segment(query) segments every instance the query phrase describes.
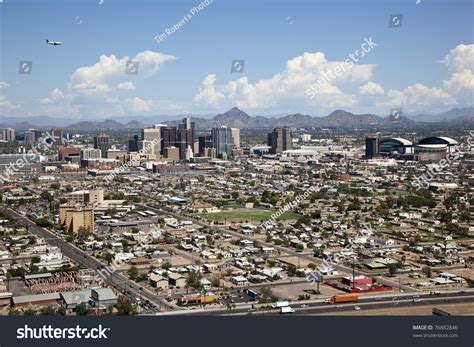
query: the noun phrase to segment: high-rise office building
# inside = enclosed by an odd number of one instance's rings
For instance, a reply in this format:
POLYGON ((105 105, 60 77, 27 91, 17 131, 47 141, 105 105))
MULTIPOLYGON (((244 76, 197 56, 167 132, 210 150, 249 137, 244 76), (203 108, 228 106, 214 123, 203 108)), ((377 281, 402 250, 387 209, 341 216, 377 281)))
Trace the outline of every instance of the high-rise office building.
POLYGON ((225 127, 227 126, 223 126, 219 128, 213 128, 211 131, 211 135, 213 146, 216 150, 218 156, 222 156, 222 153, 226 153, 227 157, 230 157, 232 154, 232 149, 233 145, 232 134, 231 128, 225 127))
POLYGON ((213 146, 212 140, 210 135, 201 135, 203 136, 199 136, 198 140, 199 146, 198 152, 200 156, 205 156, 205 149, 208 148, 212 148, 213 146))
POLYGON ((63 129, 59 128, 53 128, 51 130, 52 144, 56 146, 58 146, 64 144, 64 136, 63 129))
POLYGON ((273 154, 280 153, 287 150, 292 149, 292 132, 290 128, 286 127, 276 127, 273 132, 268 134, 268 146, 272 147, 269 152, 273 154))
POLYGON ((139 142, 139 137, 138 135, 134 135, 133 138, 128 140, 127 147, 129 153, 132 152, 138 152, 139 142))
POLYGON ((34 130, 35 137, 35 141, 38 141, 42 136, 43 135, 41 130, 34 130))
POLYGON ((162 137, 161 150, 162 154, 164 154, 164 148, 169 147, 173 147, 176 145, 177 137, 177 128, 173 126, 167 126, 161 128, 161 139, 162 137))
POLYGON ((158 124, 151 128, 142 129, 142 140, 147 142, 145 143, 150 144, 148 143, 152 142, 154 143, 153 147, 155 147, 151 150, 155 155, 159 156, 162 152, 162 129, 166 127, 167 126, 162 124, 158 124))
POLYGON ((176 144, 179 149, 180 155, 180 159, 185 159, 185 153, 188 146, 192 146, 193 144, 193 138, 192 129, 178 129, 177 136, 177 140, 176 144))
POLYGON ((14 142, 15 140, 15 129, 11 128, 6 128, 3 133, 4 134, 3 136, 4 140, 8 141, 9 142, 14 142))
POLYGON ((182 122, 178 124, 177 137, 176 145, 179 149, 180 153, 180 159, 186 159, 186 150, 189 145, 192 149, 194 145, 195 131, 195 123, 191 121, 190 117, 185 117, 182 122))
POLYGON ((109 137, 110 136, 104 133, 97 133, 95 137, 94 138, 94 148, 96 149, 100 149, 102 158, 107 158, 107 150, 110 149, 109 137))
POLYGON ((366 141, 365 139, 366 144, 366 148, 365 155, 366 158, 376 158, 380 156, 380 149, 381 135, 382 134, 379 133, 375 134, 370 134, 366 136, 366 141))
POLYGON ((191 121, 191 118, 189 117, 185 117, 182 122, 183 123, 178 124, 178 130, 181 129, 191 129, 194 135, 195 129, 195 122, 191 121))
POLYGON ((36 142, 36 130, 32 129, 29 129, 26 133, 25 131, 24 139, 26 143, 31 144, 32 144, 36 142))
POLYGON ((240 148, 240 129, 238 128, 231 128, 232 133, 233 145, 236 148, 240 148))

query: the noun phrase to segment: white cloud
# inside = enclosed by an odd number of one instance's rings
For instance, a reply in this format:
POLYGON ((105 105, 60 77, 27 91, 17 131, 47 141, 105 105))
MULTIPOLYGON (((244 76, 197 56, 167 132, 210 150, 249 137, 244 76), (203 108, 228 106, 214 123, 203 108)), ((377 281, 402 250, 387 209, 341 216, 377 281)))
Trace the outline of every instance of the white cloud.
MULTIPOLYGON (((175 56, 147 50, 138 53, 133 57, 118 57, 112 54, 100 56, 98 61, 91 65, 80 67, 73 71, 68 86, 68 92, 65 97, 71 105, 78 108, 85 113, 91 113, 99 115, 122 114, 129 112, 144 112, 151 111, 154 104, 152 100, 147 100, 139 97, 127 98, 126 99, 117 97, 114 92, 136 90, 135 82, 142 78, 151 76, 159 72, 165 62, 176 60, 175 56), (126 64, 130 61, 134 61, 138 62, 138 73, 133 75, 126 75, 126 64), (124 82, 120 80, 126 77, 133 78, 134 82, 124 82)), ((55 101, 52 97, 37 100, 45 104, 51 103, 55 101)))
POLYGON ((153 101, 151 100, 145 100, 138 97, 133 97, 135 98, 130 98, 125 100, 125 101, 129 106, 131 111, 134 112, 145 112, 150 111, 150 110, 153 105, 153 101))
POLYGON ((202 103, 217 106, 225 97, 222 93, 217 90, 214 84, 216 80, 216 74, 208 74, 202 83, 202 87, 199 90, 198 94, 194 98, 195 103, 202 103))
POLYGON ((384 94, 384 89, 380 84, 373 82, 367 82, 367 83, 359 87, 359 92, 362 94, 374 95, 379 94, 384 94))
POLYGON ((437 88, 431 88, 419 83, 413 85, 406 88, 404 92, 408 99, 408 103, 412 105, 431 105, 435 104, 444 105, 451 105, 456 104, 456 101, 447 93, 441 89, 437 88))
POLYGON ((410 86, 401 91, 399 90, 389 90, 387 94, 388 100, 378 103, 377 106, 403 107, 404 106, 444 106, 453 105, 457 103, 455 99, 450 96, 447 92, 439 88, 431 88, 419 83, 410 86))
POLYGON ((135 90, 136 88, 133 84, 132 82, 122 82, 117 85, 116 89, 121 90, 135 90))
POLYGON ((10 86, 7 82, 1 81, 0 82, 0 89, 5 89, 9 87, 10 86))
POLYGON ((387 94, 389 98, 390 99, 386 102, 379 104, 379 105, 383 106, 400 107, 401 105, 405 105, 407 101, 407 98, 403 92, 398 90, 394 90, 390 89, 387 94))
POLYGON ((0 109, 2 113, 2 114, 6 115, 5 114, 19 108, 19 105, 13 103, 6 99, 8 98, 4 97, 6 96, 0 95, 0 109))
POLYGON ((453 73, 448 80, 444 80, 440 88, 426 86, 420 83, 416 83, 401 90, 391 90, 387 93, 388 99, 377 104, 377 106, 388 106, 392 107, 413 106, 431 106, 435 107, 450 106, 459 104, 464 105, 472 105, 474 88, 474 77, 473 73, 474 67, 474 44, 466 45, 460 44, 449 52, 442 61, 453 73))
POLYGON ((153 74, 158 72, 163 64, 168 61, 172 61, 177 59, 175 56, 147 50, 137 54, 131 61, 139 61, 139 74, 144 72, 146 73, 153 74))
POLYGON ((443 81, 443 87, 447 90, 455 94, 464 91, 472 92, 474 89, 474 76, 471 70, 466 69, 465 71, 453 73, 450 79, 443 81))
POLYGON ((120 59, 113 55, 108 56, 104 55, 100 56, 99 61, 93 65, 81 67, 75 70, 71 76, 73 88, 78 90, 89 89, 97 89, 102 91, 111 90, 105 88, 104 82, 110 79, 125 75, 126 65, 127 61, 136 61, 139 63, 138 70, 138 75, 150 75, 159 71, 161 67, 165 62, 178 59, 174 56, 148 50, 136 54, 132 59, 126 56, 120 59), (99 85, 102 87, 95 88, 99 85))
POLYGON ((448 66, 450 70, 457 72, 462 72, 467 69, 468 70, 474 71, 474 44, 466 45, 460 44, 449 52, 442 61, 444 63, 448 66))
POLYGON ((37 100, 40 104, 52 104, 57 103, 61 101, 65 98, 64 94, 60 89, 56 88, 51 92, 51 93, 50 97, 46 98, 41 98, 37 100))
POLYGON ((73 85, 73 90, 77 91, 90 92, 96 91, 103 92, 107 92, 111 90, 111 89, 108 84, 104 83, 98 83, 95 81, 90 81, 87 81, 73 85))
POLYGON ((338 107, 354 105, 357 101, 353 95, 345 94, 338 86, 352 82, 365 82, 372 78, 374 65, 368 64, 352 64, 348 66, 342 61, 328 61, 322 52, 309 53, 305 53, 288 61, 284 70, 268 79, 262 79, 252 84, 246 76, 231 81, 219 88, 215 86, 216 75, 208 75, 204 80, 200 89, 194 100, 200 104, 207 104, 213 106, 224 100, 240 107, 251 108, 266 108, 292 101, 303 101, 311 105, 325 107, 338 107), (317 80, 324 86, 318 88, 318 93, 311 100, 306 93, 310 85, 314 85, 317 80))

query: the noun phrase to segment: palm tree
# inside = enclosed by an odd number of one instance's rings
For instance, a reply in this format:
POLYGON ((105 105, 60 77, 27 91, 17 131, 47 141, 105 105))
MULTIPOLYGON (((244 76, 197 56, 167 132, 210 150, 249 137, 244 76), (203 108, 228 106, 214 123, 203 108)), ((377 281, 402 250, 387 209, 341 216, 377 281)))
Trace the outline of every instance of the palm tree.
POLYGON ((406 260, 406 259, 405 255, 402 255, 401 260, 401 267, 404 268, 406 260))
POLYGON ((6 275, 7 283, 7 292, 9 292, 9 284, 11 276, 11 274, 7 271, 6 275))

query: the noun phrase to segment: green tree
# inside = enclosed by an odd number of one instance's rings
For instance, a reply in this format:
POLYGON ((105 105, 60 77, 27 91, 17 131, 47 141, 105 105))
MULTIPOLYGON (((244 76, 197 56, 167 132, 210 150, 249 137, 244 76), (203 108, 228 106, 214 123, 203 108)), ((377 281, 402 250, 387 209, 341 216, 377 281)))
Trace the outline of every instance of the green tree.
POLYGON ((116 306, 118 314, 119 315, 133 315, 136 313, 132 303, 130 299, 126 297, 122 297, 120 298, 119 298, 117 303, 116 306))
POLYGON ((31 308, 26 309, 23 313, 23 315, 28 316, 36 316, 36 311, 31 308))
POLYGON ((185 287, 188 288, 190 288, 199 289, 201 285, 200 282, 201 278, 202 280, 202 275, 200 272, 194 271, 190 271, 187 278, 186 279, 186 283, 185 287))
POLYGON ((109 266, 114 258, 113 254, 109 252, 105 252, 102 256, 102 258, 106 261, 109 266))
POLYGON ((423 267, 422 271, 427 277, 431 278, 432 272, 431 268, 428 266, 424 267, 423 267))
POLYGON ((56 309, 56 310, 55 314, 61 316, 66 316, 66 314, 67 312, 65 307, 61 305, 56 309))
POLYGON ((40 310, 40 315, 43 316, 54 316, 56 313, 55 309, 50 305, 48 306, 42 307, 40 310))
POLYGON ((388 265, 388 269, 391 277, 393 277, 397 271, 398 268, 396 264, 395 263, 391 263, 389 264, 388 265))
POLYGON ((48 202, 50 202, 54 200, 54 198, 49 191, 45 190, 44 190, 40 193, 40 197, 44 200, 48 202))
POLYGON ((167 270, 172 267, 172 263, 171 265, 170 261, 166 260, 166 262, 165 260, 161 266, 162 269, 167 270))
POLYGON ((50 187, 52 189, 56 189, 54 190, 60 189, 60 183, 56 182, 55 182, 51 184, 50 187))
POLYGON ((268 303, 276 301, 276 298, 273 293, 270 287, 266 286, 267 287, 262 287, 260 291, 261 295, 260 300, 259 298, 259 303, 268 303))
POLYGON ((136 268, 138 267, 132 266, 127 272, 128 276, 133 280, 134 280, 138 277, 139 273, 138 269, 136 268))
POLYGON ((76 307, 75 312, 76 310, 76 315, 80 316, 84 316, 88 314, 89 312, 89 308, 88 308, 86 303, 84 302, 80 302, 76 307))

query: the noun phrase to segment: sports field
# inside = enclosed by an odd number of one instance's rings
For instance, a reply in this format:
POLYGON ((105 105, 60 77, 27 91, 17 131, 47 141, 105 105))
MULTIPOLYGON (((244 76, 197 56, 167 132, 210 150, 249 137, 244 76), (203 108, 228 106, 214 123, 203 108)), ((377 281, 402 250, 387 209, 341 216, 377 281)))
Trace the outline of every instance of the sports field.
MULTIPOLYGON (((264 221, 270 219, 273 213, 278 211, 274 209, 236 209, 227 211, 211 213, 202 213, 198 215, 202 218, 214 221, 228 219, 226 220, 235 219, 246 220, 259 222, 264 221)), ((279 217, 278 220, 294 220, 298 219, 301 215, 290 212, 286 212, 279 217)))

